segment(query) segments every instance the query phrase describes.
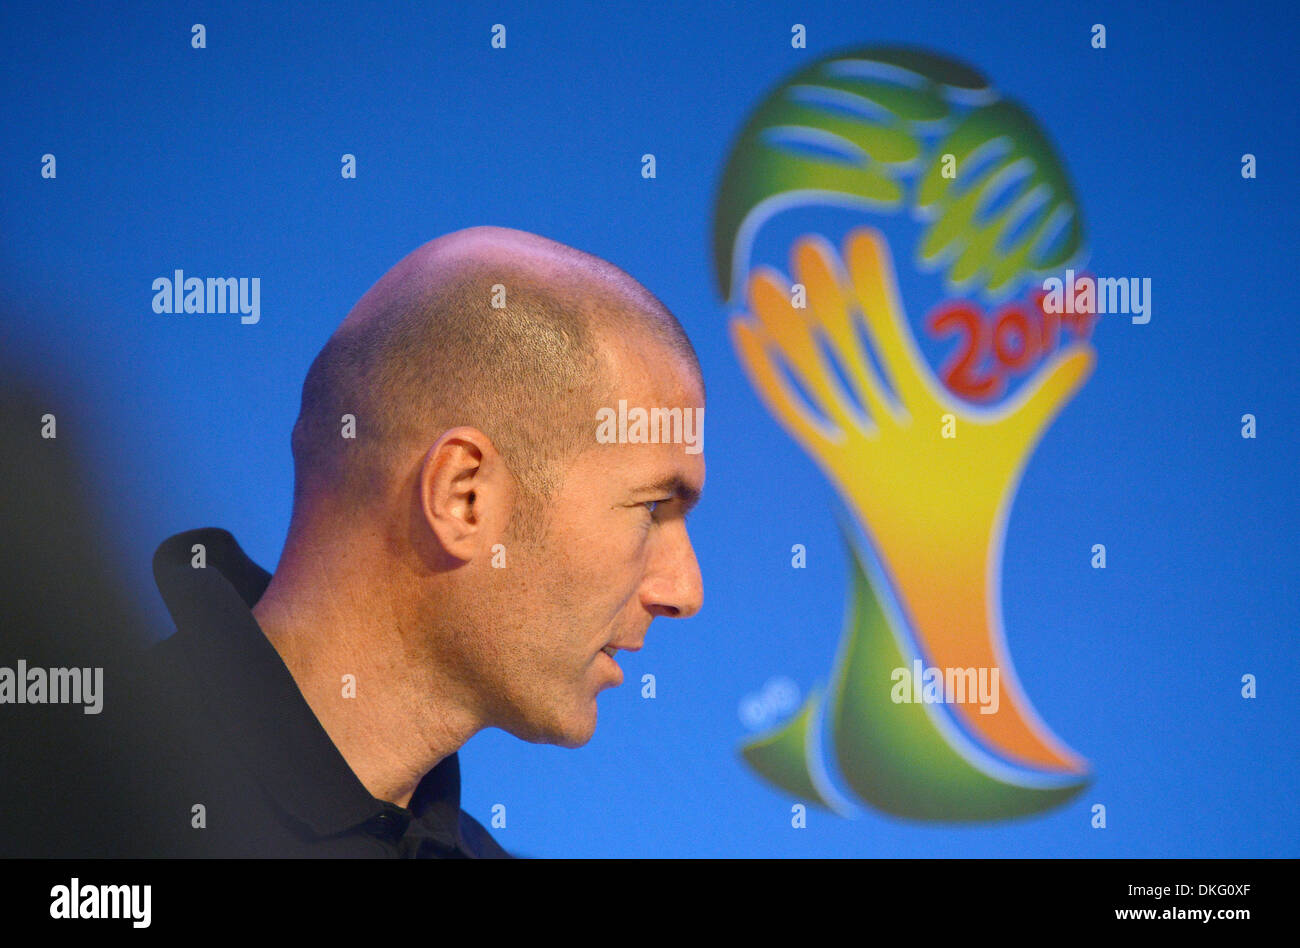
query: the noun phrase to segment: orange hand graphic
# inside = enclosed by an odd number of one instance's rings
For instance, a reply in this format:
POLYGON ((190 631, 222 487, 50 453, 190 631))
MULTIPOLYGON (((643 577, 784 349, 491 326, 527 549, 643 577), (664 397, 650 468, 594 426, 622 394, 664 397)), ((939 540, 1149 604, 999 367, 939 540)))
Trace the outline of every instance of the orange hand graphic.
POLYGON ((1001 694, 996 712, 984 714, 976 702, 953 705, 969 729, 1009 758, 1028 765, 1082 772, 1086 764, 1041 723, 1015 678, 1001 630, 1000 559, 1008 505, 1028 457, 1050 423, 1091 373, 1096 358, 1088 342, 1076 343, 1056 354, 1008 404, 992 410, 974 408, 953 397, 936 379, 916 345, 898 295, 888 245, 876 229, 860 228, 846 237, 843 270, 831 244, 813 235, 797 240, 791 253, 794 280, 807 288, 807 308, 792 306, 791 285, 769 268, 756 269, 747 283, 752 316, 732 319, 732 339, 753 384, 770 411, 823 468, 874 541, 927 663, 942 668, 1000 668, 1001 694), (865 353, 855 320, 861 318, 892 391, 891 396, 865 353), (853 390, 851 398, 827 359, 829 352, 853 390), (782 364, 809 397, 806 402, 780 372, 782 364))

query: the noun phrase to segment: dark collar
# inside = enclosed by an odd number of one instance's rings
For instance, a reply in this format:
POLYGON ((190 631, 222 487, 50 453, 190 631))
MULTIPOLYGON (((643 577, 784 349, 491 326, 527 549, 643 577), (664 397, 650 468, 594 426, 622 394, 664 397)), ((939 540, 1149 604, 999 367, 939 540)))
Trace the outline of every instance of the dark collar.
MULTIPOLYGON (((358 779, 315 716, 283 662, 250 612, 269 585, 271 575, 251 560, 226 529, 204 527, 178 534, 161 543, 152 561, 156 582, 177 626, 178 643, 184 646, 198 677, 203 701, 219 720, 261 784, 283 809, 319 836, 335 835, 369 822, 386 811, 402 810, 375 798, 358 779), (207 568, 192 567, 196 543, 204 547, 207 568)), ((412 795, 410 811, 442 844, 460 847, 460 775, 457 755, 453 752, 425 776, 412 795)))

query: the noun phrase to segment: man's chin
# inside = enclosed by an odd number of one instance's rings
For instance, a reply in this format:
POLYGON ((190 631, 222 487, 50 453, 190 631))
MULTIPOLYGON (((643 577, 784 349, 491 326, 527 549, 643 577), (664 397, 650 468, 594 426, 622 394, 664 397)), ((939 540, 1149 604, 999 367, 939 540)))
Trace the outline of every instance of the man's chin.
POLYGON ((593 710, 589 723, 584 723, 576 727, 567 729, 560 734, 557 739, 550 742, 559 746, 570 749, 575 749, 586 745, 594 735, 596 727, 596 718, 593 710))
POLYGON ((583 719, 575 718, 562 722, 553 722, 547 726, 541 727, 529 726, 512 728, 508 731, 514 736, 529 743, 553 745, 569 749, 575 749, 586 745, 594 735, 597 723, 594 702, 589 718, 583 719))

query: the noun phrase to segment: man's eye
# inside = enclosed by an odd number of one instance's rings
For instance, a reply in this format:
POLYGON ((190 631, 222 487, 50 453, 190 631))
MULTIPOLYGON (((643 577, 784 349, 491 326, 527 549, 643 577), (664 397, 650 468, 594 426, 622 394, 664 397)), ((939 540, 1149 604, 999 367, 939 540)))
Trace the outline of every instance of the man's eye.
POLYGON ((645 506, 650 512, 652 514, 656 511, 658 506, 666 502, 666 500, 662 499, 660 500, 655 500, 644 502, 643 506, 645 506))

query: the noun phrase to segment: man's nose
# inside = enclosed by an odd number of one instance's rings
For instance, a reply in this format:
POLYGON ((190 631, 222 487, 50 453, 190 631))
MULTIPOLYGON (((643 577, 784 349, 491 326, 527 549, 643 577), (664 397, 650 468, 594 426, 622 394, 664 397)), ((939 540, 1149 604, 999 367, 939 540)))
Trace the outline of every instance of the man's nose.
POLYGON ((697 614, 702 606, 703 589, 701 572, 683 520, 670 525, 660 536, 662 543, 652 563, 643 592, 643 600, 648 611, 655 615, 673 618, 688 618, 697 614))

